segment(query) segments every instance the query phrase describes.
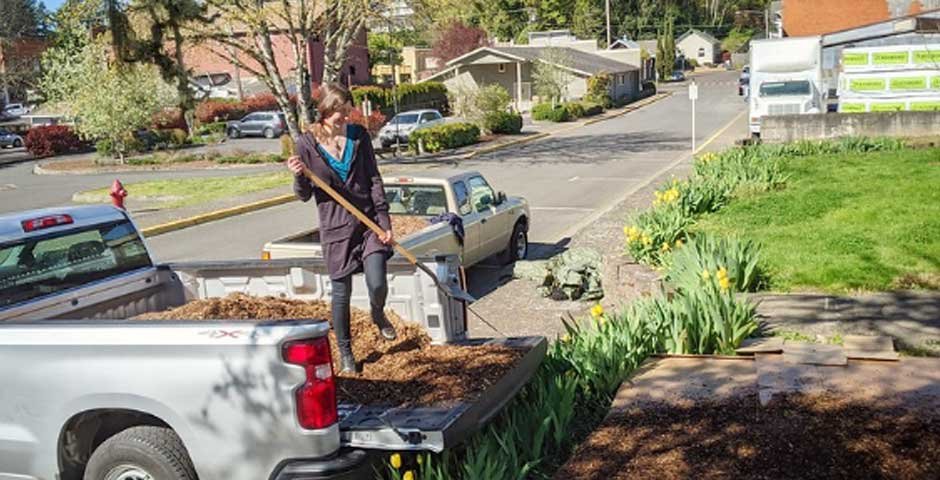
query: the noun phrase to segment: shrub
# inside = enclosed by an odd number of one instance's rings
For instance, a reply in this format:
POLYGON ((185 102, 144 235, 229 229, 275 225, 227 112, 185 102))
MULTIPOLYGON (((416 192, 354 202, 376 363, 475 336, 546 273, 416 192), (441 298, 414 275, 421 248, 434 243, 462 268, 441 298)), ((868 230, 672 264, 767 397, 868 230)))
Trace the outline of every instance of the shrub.
POLYGON ((358 108, 353 108, 349 117, 349 122, 363 126, 369 132, 370 136, 374 138, 382 127, 386 122, 386 117, 378 110, 373 110, 369 116, 364 116, 358 108))
POLYGON ((169 130, 169 134, 168 139, 170 144, 176 147, 180 147, 190 143, 190 139, 185 130, 177 128, 175 129, 169 130))
POLYGON ((244 101, 239 104, 246 114, 258 111, 262 111, 279 110, 280 108, 273 94, 267 93, 261 93, 245 98, 244 101))
POLYGON ((152 128, 160 130, 167 129, 179 129, 186 130, 187 126, 181 112, 178 108, 169 108, 155 114, 151 123, 152 128))
POLYGON ((194 129, 195 135, 200 136, 204 136, 214 134, 224 134, 227 126, 225 122, 208 122, 210 123, 201 124, 194 129))
POLYGON ((196 119, 202 124, 235 120, 242 118, 247 113, 239 103, 227 100, 223 100, 209 99, 197 105, 195 112, 196 119))
POLYGON ((285 133, 280 136, 281 156, 282 158, 286 159, 294 155, 295 151, 295 146, 293 140, 289 134, 285 133))
POLYGON ((522 116, 516 113, 506 112, 492 112, 483 118, 484 129, 490 132, 498 134, 516 134, 520 133, 523 125, 523 121, 522 116))
POLYGON ((697 60, 693 58, 687 58, 686 61, 687 65, 693 69, 694 69, 700 66, 697 60))
POLYGON ((473 144, 479 142, 480 131, 479 127, 474 124, 462 122, 460 123, 451 123, 416 131, 411 134, 409 138, 409 147, 415 151, 419 151, 418 146, 420 141, 425 152, 435 152, 447 149, 451 149, 473 144))
POLYGON ((55 125, 51 126, 44 126, 34 127, 29 130, 24 140, 24 145, 31 154, 36 157, 44 157, 73 152, 83 148, 84 144, 78 136, 73 131, 70 127, 62 125, 55 125))
POLYGON ((583 106, 580 102, 568 102, 563 104, 563 107, 568 111, 569 115, 572 119, 577 119, 585 116, 585 110, 583 106))
POLYGON ((587 94, 585 95, 584 99, 593 103, 597 103, 601 105, 605 108, 610 108, 613 102, 609 92, 612 80, 610 75, 602 72, 588 78, 587 94))
POLYGON ((549 103, 542 103, 534 106, 532 110, 532 116, 534 120, 545 120, 555 122, 564 122, 570 120, 570 113, 564 105, 557 105, 553 108, 549 103))
POLYGON ((598 115, 604 112, 604 106, 598 103, 587 101, 580 102, 583 109, 583 116, 588 117, 598 115))

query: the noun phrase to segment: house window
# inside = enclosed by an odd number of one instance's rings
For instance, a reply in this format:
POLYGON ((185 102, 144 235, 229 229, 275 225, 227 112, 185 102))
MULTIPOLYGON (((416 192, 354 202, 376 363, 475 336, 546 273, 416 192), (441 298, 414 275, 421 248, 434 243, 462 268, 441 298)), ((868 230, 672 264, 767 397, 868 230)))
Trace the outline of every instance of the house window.
POLYGON ((621 74, 618 77, 618 83, 619 85, 623 85, 625 81, 625 75, 621 74))
POLYGON ((498 67, 498 72, 500 73, 504 73, 506 70, 506 65, 504 64, 499 64, 498 67))
POLYGON ((704 58, 705 56, 705 49, 702 47, 701 46, 698 50, 698 57, 700 58, 704 58))
POLYGON ((356 76, 356 70, 355 66, 350 65, 349 68, 349 75, 351 78, 356 76))

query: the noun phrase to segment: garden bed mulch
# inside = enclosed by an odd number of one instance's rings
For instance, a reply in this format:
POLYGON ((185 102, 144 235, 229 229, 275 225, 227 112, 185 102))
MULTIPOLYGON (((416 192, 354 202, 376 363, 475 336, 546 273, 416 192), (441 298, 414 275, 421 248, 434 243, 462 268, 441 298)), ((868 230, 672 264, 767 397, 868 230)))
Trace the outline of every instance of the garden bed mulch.
MULTIPOLYGON (((367 312, 352 308, 351 329, 355 356, 362 366, 362 372, 358 374, 337 373, 337 394, 340 402, 393 406, 418 406, 445 405, 474 400, 507 373, 526 352, 518 349, 493 345, 470 346, 448 345, 431 345, 431 339, 420 326, 402 320, 392 312, 387 312, 388 319, 397 329, 398 337, 395 341, 385 341, 367 312)), ((330 319, 330 303, 319 301, 309 302, 268 297, 254 297, 242 294, 233 294, 228 297, 194 301, 174 309, 137 316, 142 320, 177 320, 244 319, 270 320, 291 319, 330 319)), ((338 361, 335 337, 331 330, 330 336, 335 365, 338 361)))
POLYGON ((607 418, 591 436, 577 448, 566 465, 556 472, 555 479, 673 479, 898 478, 907 479, 940 478, 940 360, 918 358, 892 362, 851 361, 843 367, 817 367, 817 380, 811 388, 776 394, 766 406, 761 406, 758 395, 757 361, 708 358, 666 358, 647 364, 632 381, 623 385, 607 418))

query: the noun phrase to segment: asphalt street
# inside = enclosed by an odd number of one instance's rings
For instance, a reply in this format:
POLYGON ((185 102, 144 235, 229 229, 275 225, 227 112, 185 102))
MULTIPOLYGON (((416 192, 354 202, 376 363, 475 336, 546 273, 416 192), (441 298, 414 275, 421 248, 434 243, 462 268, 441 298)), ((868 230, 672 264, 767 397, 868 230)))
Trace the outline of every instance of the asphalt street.
MULTIPOLYGON (((553 244, 573 234, 578 228, 618 202, 628 193, 646 184, 675 162, 687 159, 691 152, 691 105, 683 84, 670 87, 678 90, 673 96, 626 115, 580 128, 574 128, 544 140, 479 156, 445 168, 481 171, 495 188, 513 196, 523 196, 529 201, 532 211, 531 242, 553 244)), ((164 261, 257 258, 265 242, 316 225, 315 207, 295 202, 154 237, 148 241, 157 258, 164 261)), ((747 105, 736 95, 736 72, 720 72, 699 77, 696 136, 699 146, 743 111, 747 105)))

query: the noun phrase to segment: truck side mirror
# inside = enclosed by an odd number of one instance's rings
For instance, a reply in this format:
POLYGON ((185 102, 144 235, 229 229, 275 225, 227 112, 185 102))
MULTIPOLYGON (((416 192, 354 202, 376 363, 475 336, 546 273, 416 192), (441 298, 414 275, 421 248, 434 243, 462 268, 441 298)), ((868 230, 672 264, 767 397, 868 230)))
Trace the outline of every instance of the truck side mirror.
POLYGON ((497 195, 495 205, 500 205, 506 202, 507 198, 506 194, 501 191, 497 193, 497 195))

